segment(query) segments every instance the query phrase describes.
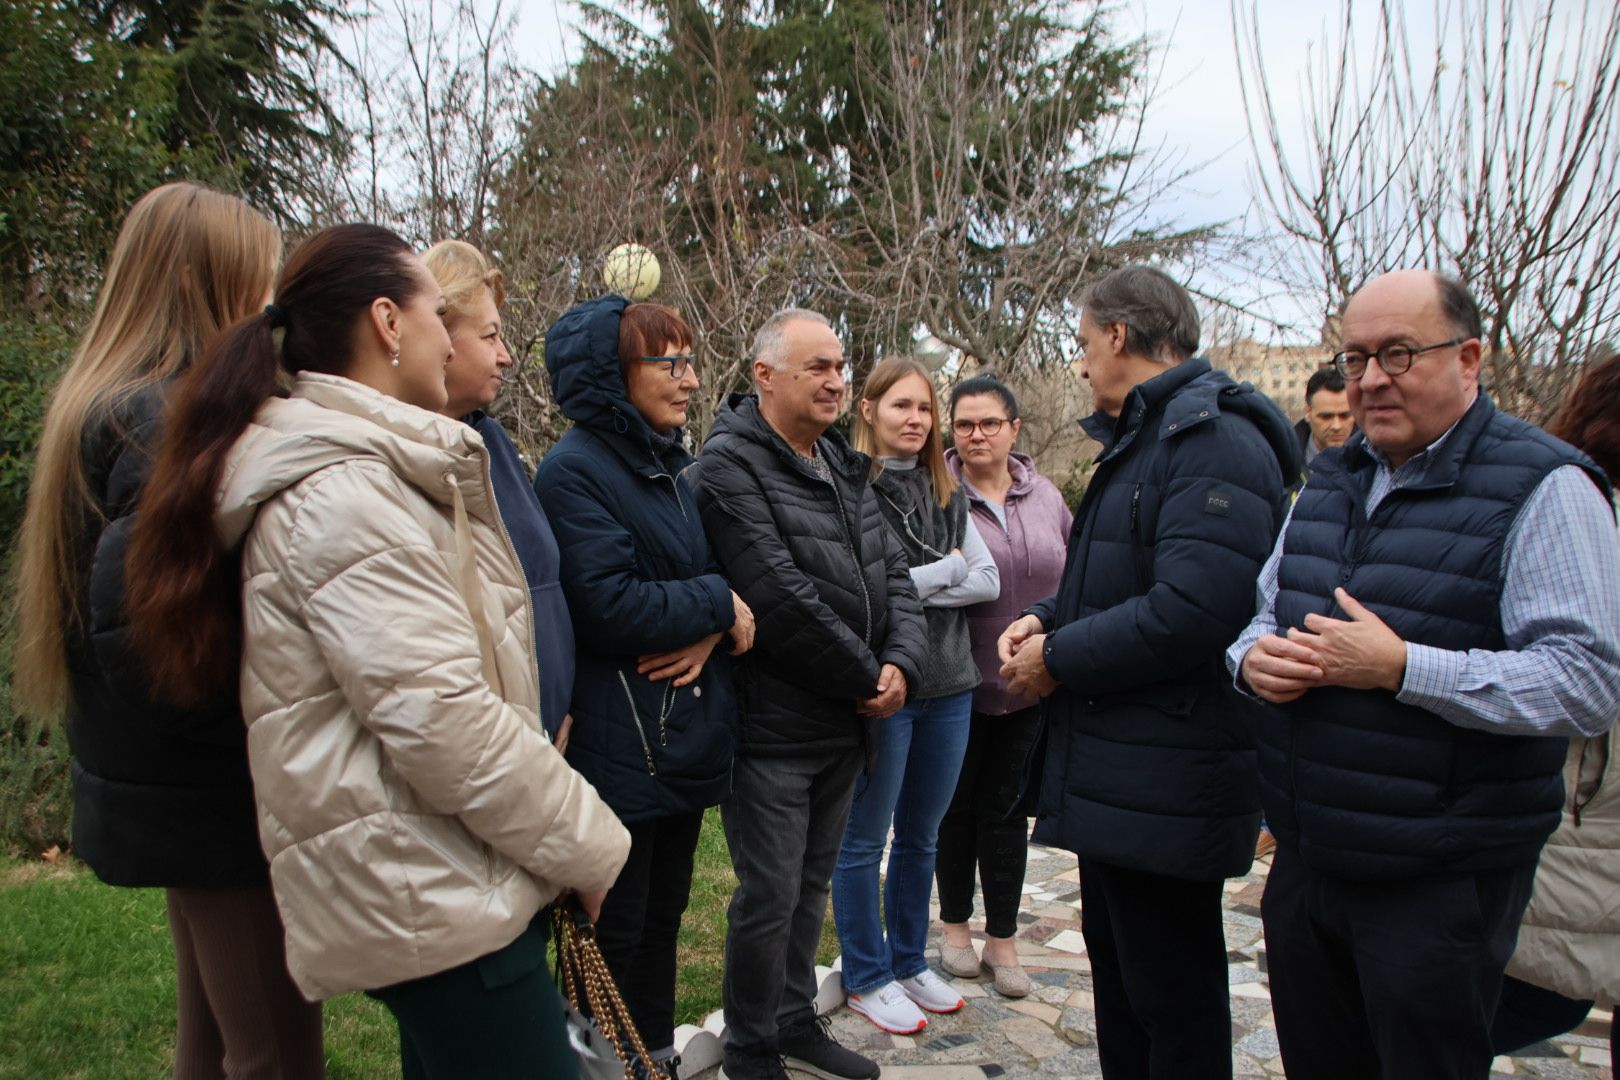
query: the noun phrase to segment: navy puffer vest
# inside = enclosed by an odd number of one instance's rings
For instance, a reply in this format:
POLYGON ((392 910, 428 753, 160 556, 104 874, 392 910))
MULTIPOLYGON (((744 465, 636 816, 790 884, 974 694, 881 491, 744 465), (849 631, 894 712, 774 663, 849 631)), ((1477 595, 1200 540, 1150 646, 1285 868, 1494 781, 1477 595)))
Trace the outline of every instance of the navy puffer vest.
MULTIPOLYGON (((1262 793, 1269 827, 1320 873, 1360 880, 1390 879, 1511 867, 1531 862, 1559 820, 1566 739, 1496 734, 1454 726, 1424 709, 1399 702, 1393 692, 1333 687, 1313 690, 1289 705, 1267 707, 1261 730, 1262 793)), ((1318 455, 1285 534, 1275 610, 1279 627, 1302 627, 1309 611, 1342 618, 1332 593, 1339 586, 1379 616, 1405 641, 1451 650, 1503 650, 1500 607, 1506 543, 1521 508, 1552 470, 1576 463, 1602 476, 1584 455, 1521 420, 1501 414, 1482 393, 1443 444, 1421 483, 1390 492, 1368 520, 1364 505, 1378 466, 1359 434, 1342 450, 1318 455)))

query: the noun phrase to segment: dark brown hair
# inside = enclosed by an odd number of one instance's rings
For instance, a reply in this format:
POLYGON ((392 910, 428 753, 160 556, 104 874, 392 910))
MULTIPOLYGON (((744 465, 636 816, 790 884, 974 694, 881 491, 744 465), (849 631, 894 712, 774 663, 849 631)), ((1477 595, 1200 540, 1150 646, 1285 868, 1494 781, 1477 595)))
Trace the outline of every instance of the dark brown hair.
POLYGON ((666 305, 654 303, 632 303, 626 307, 621 315, 618 342, 621 377, 628 383, 630 365, 637 363, 641 357, 655 355, 667 345, 677 348, 691 348, 695 342, 695 335, 691 327, 675 309, 666 305))
POLYGON ((385 297, 404 307, 422 287, 413 270, 410 247, 394 233, 372 225, 343 225, 318 232, 294 249, 277 284, 272 308, 234 323, 180 381, 152 473, 141 498, 126 565, 128 621, 157 694, 180 705, 196 704, 235 685, 239 675, 241 643, 241 587, 238 552, 226 552, 214 527, 217 491, 227 456, 266 399, 277 393, 280 374, 301 371, 341 374, 351 366, 356 329, 376 298, 385 297))
POLYGON ((1562 408, 1548 428, 1550 433, 1586 453, 1609 475, 1611 482, 1620 482, 1620 354, 1616 354, 1590 368, 1567 398, 1562 408))

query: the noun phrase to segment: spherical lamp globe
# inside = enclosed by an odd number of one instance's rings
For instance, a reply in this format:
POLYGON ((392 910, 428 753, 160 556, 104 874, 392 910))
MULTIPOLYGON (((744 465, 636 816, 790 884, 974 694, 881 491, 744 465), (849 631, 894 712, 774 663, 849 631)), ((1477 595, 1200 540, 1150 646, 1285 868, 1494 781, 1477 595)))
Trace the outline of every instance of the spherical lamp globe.
POLYGON ((657 258, 647 247, 634 243, 624 243, 611 250, 606 257, 603 269, 603 280, 609 289, 634 301, 646 300, 655 291, 661 280, 661 268, 657 258))

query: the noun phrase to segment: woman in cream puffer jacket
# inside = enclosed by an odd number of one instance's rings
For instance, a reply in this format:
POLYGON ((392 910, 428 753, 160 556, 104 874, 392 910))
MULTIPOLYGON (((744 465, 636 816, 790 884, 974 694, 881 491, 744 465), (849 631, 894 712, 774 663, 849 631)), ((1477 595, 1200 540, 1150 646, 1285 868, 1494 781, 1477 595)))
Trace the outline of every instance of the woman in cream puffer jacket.
POLYGON ((454 360, 438 283, 399 237, 373 226, 340 226, 317 233, 293 252, 266 312, 238 323, 182 381, 129 549, 129 617, 155 684, 182 700, 238 675, 260 834, 285 931, 288 972, 311 1000, 363 989, 387 1004, 399 1023, 405 1076, 420 1078, 570 1077, 578 1069, 548 972, 542 906, 568 889, 592 915, 628 855, 629 837, 608 805, 553 747, 542 730, 529 589, 496 507, 485 444, 473 428, 443 416, 446 365, 454 360))
POLYGON ((264 846, 287 933, 289 968, 305 995, 318 999, 431 974, 506 945, 563 886, 591 892, 611 886, 628 850, 628 834, 586 781, 552 748, 542 731, 527 585, 498 519, 483 442, 470 427, 407 405, 339 376, 300 373, 290 399, 270 399, 230 454, 217 517, 221 538, 232 548, 245 536, 243 701, 264 846))

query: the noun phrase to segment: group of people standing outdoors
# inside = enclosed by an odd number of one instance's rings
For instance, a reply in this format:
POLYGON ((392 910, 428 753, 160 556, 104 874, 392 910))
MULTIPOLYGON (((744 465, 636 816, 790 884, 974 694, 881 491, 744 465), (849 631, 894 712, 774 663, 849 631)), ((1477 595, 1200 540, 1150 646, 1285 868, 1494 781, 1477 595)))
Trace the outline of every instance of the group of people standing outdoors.
POLYGON ((831 897, 849 1006, 886 1031, 911 1034, 964 999, 925 958, 937 883, 943 975, 1030 994, 1015 942, 1028 838, 1077 852, 1103 1072, 1110 1079, 1231 1077, 1223 881, 1249 871, 1263 814, 1278 846, 1263 909, 1279 1039, 1291 1077, 1480 1077, 1504 1041, 1564 1031, 1620 991, 1613 886, 1620 815, 1602 787, 1620 694, 1620 554, 1605 470, 1620 466, 1619 358, 1593 369, 1552 436, 1497 411, 1479 390, 1480 316, 1462 285, 1423 271, 1378 277, 1351 300, 1320 432, 1297 433, 1273 402, 1198 359, 1199 323, 1188 293, 1158 270, 1127 266, 1089 289, 1080 323, 1081 366, 1098 409, 1083 425, 1104 448, 1075 509, 1016 447, 1022 421, 1014 392, 989 374, 959 382, 943 408, 927 368, 886 358, 864 380, 845 439, 846 362, 836 328, 818 312, 787 307, 757 330, 750 392, 731 395, 695 457, 684 430, 704 369, 696 330, 672 307, 606 295, 565 311, 544 337, 553 398, 573 425, 530 476, 490 408, 512 363, 501 335, 502 276, 475 247, 448 240, 419 255, 387 229, 355 224, 319 230, 285 257, 276 227, 237 198, 178 182, 140 199, 119 234, 86 336, 51 401, 19 550, 18 701, 38 715, 64 715, 73 752, 74 849, 109 884, 165 888, 180 991, 177 1077, 322 1076, 320 1000, 358 989, 396 1016, 406 1078, 576 1075, 562 1004, 547 968, 547 908, 562 897, 583 909, 647 1048, 637 1076, 674 1076, 676 948, 705 810, 718 805, 738 883, 727 915, 724 1076, 870 1078, 881 1072, 817 1016, 814 958, 831 897), (1559 874, 1538 884, 1529 954, 1502 986, 1543 843, 1556 827, 1559 874), (976 877, 985 920, 980 950, 971 939, 976 877))

